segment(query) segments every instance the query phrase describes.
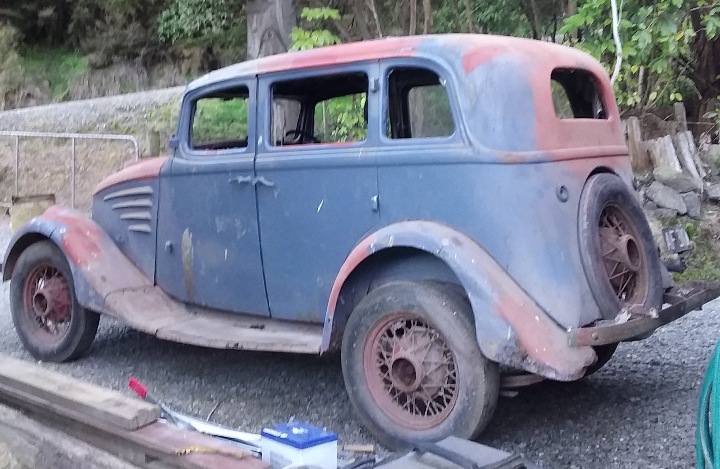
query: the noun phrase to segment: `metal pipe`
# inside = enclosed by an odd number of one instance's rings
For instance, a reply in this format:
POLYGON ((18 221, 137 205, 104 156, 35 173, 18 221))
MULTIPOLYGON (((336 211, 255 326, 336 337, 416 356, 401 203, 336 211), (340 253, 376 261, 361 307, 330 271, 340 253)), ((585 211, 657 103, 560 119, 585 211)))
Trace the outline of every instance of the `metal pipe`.
POLYGON ((135 159, 139 161, 139 143, 136 137, 130 135, 112 134, 94 134, 72 133, 41 132, 27 131, 0 131, 0 136, 20 137, 49 138, 72 138, 79 139, 110 140, 127 141, 132 143, 135 151, 135 159))
POLYGON ((71 206, 74 210, 75 206, 76 181, 76 140, 73 136, 71 139, 71 206))
POLYGON ((71 140, 71 163, 72 167, 71 176, 71 202, 73 209, 75 205, 76 159, 76 140, 104 140, 125 141, 130 142, 133 146, 135 162, 140 160, 140 146, 136 137, 130 135, 110 134, 93 134, 71 133, 44 132, 24 131, 0 131, 0 137, 14 137, 15 178, 14 191, 14 196, 19 196, 19 178, 20 138, 62 138, 71 140))
POLYGON ((15 164, 15 174, 14 195, 16 198, 19 194, 19 136, 15 134, 15 146, 14 150, 15 164))

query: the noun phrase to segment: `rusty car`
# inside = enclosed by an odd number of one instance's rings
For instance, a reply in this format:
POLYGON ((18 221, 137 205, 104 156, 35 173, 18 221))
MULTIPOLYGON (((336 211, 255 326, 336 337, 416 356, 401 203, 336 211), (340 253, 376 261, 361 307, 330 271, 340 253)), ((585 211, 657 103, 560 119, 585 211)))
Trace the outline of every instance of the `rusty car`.
POLYGON ((634 179, 612 85, 604 68, 593 57, 572 48, 538 41, 476 34, 384 38, 277 55, 214 70, 187 85, 168 157, 146 158, 107 177, 96 187, 90 215, 56 204, 17 230, 4 257, 3 280, 9 282, 14 325, 26 349, 38 360, 61 362, 78 358, 90 349, 102 314, 161 339, 223 349, 312 354, 339 352, 348 396, 363 423, 390 448, 408 440, 437 440, 452 435, 473 439, 489 424, 497 403, 502 369, 560 381, 580 380, 606 364, 620 342, 648 338, 655 329, 688 313, 720 294, 716 284, 675 285, 660 256, 646 219, 633 191, 634 179))

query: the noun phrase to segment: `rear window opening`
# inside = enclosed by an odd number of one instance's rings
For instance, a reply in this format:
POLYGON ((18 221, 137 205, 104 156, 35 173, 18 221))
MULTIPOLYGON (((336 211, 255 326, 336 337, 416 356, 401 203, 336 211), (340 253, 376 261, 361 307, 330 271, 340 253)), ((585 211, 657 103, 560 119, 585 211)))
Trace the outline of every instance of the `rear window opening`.
POLYGON ((389 75, 388 84, 387 123, 386 136, 392 139, 427 138, 448 137, 454 134, 455 124, 446 88, 443 80, 433 71, 416 67, 399 67, 392 70, 389 75))
POLYGON ((552 97, 556 116, 561 119, 607 119, 607 114, 604 103, 604 99, 599 90, 594 76, 587 71, 576 69, 557 69, 552 72, 551 77, 552 97))

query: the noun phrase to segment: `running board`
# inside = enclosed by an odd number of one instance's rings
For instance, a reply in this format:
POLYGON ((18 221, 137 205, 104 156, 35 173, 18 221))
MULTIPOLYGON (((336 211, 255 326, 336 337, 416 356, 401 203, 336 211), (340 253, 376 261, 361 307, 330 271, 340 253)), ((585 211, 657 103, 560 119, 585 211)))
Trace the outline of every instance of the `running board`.
POLYGON ((105 313, 126 323, 133 328, 153 335, 161 339, 211 348, 315 354, 319 354, 323 328, 322 324, 311 324, 274 320, 270 318, 221 312, 186 305, 171 298, 157 287, 142 287, 117 291, 109 294, 105 300, 105 313))

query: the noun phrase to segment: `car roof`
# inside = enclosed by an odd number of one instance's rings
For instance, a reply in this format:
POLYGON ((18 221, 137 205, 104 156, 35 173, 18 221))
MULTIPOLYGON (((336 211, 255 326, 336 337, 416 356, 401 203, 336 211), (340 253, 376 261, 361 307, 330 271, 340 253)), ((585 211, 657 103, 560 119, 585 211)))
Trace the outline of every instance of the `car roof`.
POLYGON ((588 55, 576 49, 546 42, 528 39, 480 34, 440 34, 393 37, 321 47, 309 50, 284 53, 238 63, 211 72, 191 82, 187 88, 187 92, 209 84, 221 82, 231 79, 254 76, 259 74, 288 71, 394 58, 422 56, 423 57, 438 57, 448 54, 462 57, 463 67, 466 71, 481 62, 502 53, 511 53, 516 56, 522 56, 523 60, 535 62, 553 60, 582 63, 588 68, 597 70, 595 61, 588 55))

